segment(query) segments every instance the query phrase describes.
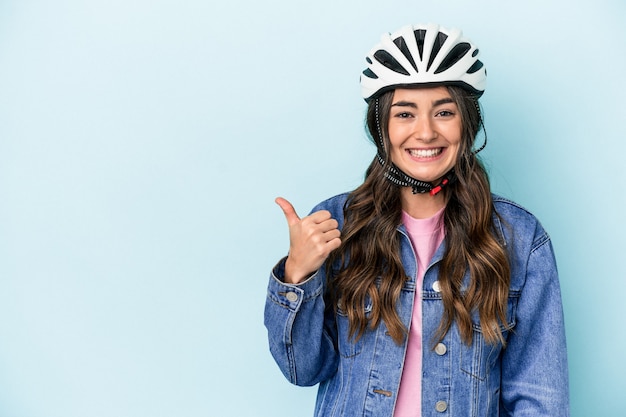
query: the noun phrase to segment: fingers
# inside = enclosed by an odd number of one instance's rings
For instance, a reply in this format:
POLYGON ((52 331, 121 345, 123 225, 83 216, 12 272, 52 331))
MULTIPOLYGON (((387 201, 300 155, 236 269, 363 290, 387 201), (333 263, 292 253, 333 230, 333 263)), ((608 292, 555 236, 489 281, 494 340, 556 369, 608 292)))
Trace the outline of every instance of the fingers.
POLYGON ((274 200, 279 205, 283 212, 287 221, 288 225, 291 226, 299 222, 301 218, 297 214, 292 204, 287 200, 283 198, 279 197, 274 200))
POLYGON ((329 231, 325 232, 321 235, 320 250, 321 251, 320 255, 324 258, 328 257, 332 251, 338 248, 341 244, 341 235, 340 230, 334 229, 329 231))
POLYGON ((338 229, 338 222, 333 218, 319 222, 316 218, 312 215, 302 219, 301 222, 303 232, 307 232, 313 239, 316 235, 318 237, 317 241, 320 243, 328 242, 340 236, 340 232, 338 229))

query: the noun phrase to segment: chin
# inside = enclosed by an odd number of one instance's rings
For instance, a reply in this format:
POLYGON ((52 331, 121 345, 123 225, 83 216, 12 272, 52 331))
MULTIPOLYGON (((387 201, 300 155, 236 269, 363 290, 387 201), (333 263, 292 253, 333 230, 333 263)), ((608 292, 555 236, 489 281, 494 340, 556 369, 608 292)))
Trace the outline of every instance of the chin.
POLYGON ((411 173, 409 173, 410 176, 418 180, 423 182, 435 184, 438 183, 443 176, 443 175, 444 174, 435 176, 429 175, 415 175, 411 173))

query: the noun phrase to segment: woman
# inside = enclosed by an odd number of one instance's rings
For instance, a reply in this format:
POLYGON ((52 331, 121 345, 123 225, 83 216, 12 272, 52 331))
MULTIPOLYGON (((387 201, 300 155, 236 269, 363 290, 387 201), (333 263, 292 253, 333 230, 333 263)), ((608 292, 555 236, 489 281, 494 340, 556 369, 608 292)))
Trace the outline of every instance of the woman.
POLYGON ((516 204, 491 194, 486 172, 475 154, 474 143, 482 124, 478 99, 484 91, 486 71, 478 56, 478 49, 458 31, 427 25, 406 27, 381 39, 366 58, 368 66, 361 76, 362 93, 368 105, 367 125, 378 152, 368 169, 364 183, 351 193, 333 197, 314 208, 311 215, 300 219, 287 199, 277 198, 290 228, 290 254, 272 270, 264 316, 272 354, 286 377, 296 385, 319 385, 315 416, 569 416, 567 361, 561 298, 555 261, 549 237, 535 217, 516 204))

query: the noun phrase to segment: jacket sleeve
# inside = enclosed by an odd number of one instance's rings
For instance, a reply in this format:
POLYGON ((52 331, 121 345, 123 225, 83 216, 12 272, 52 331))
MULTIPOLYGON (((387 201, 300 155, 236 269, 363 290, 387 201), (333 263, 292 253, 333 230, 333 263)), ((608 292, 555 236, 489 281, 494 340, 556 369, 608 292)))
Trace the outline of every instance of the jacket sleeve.
POLYGON ((501 408, 501 416, 563 417, 569 416, 569 398, 568 371, 564 322, 560 289, 556 263, 550 239, 542 230, 534 243, 528 258, 525 283, 518 300, 516 311, 516 325, 509 336, 507 346, 502 357, 501 408))
POLYGON ((336 334, 332 308, 327 312, 324 299, 325 275, 323 267, 307 280, 297 285, 283 283, 285 258, 274 267, 270 278, 265 307, 264 320, 268 333, 270 351, 279 367, 287 379, 293 384, 304 386, 314 385, 329 378, 336 372, 338 360, 335 346, 336 334))

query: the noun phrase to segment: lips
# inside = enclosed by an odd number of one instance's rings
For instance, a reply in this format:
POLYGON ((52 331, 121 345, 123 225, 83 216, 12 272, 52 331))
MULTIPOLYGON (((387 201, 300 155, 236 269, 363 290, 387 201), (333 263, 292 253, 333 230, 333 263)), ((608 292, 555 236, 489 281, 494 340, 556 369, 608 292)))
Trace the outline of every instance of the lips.
POLYGON ((407 152, 408 152, 410 156, 417 158, 432 158, 437 156, 441 154, 443 150, 443 148, 431 148, 429 149, 408 149, 407 152))

